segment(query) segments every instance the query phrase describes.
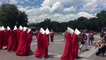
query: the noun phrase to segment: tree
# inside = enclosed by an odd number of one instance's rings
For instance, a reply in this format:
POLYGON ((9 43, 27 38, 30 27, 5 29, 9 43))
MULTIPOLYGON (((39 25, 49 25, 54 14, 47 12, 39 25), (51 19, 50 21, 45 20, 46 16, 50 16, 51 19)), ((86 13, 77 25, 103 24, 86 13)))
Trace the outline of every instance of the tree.
POLYGON ((27 15, 23 12, 19 11, 15 5, 11 4, 2 4, 0 7, 0 25, 6 26, 10 26, 13 30, 14 25, 20 25, 21 24, 25 26, 26 25, 28 21, 27 20, 27 15))
POLYGON ((79 24, 77 26, 77 28, 82 29, 87 29, 86 22, 89 20, 85 17, 79 17, 76 22, 78 22, 75 24, 79 24))
POLYGON ((45 19, 43 19, 45 20, 41 22, 36 26, 40 25, 38 26, 41 27, 45 29, 47 28, 51 29, 50 28, 51 19, 47 18, 45 19))
POLYGON ((16 25, 20 26, 19 25, 25 26, 29 26, 26 24, 28 23, 28 19, 26 14, 24 13, 26 12, 23 12, 19 11, 18 18, 17 22, 19 23, 16 25))
POLYGON ((99 27, 100 25, 99 29, 100 28, 106 27, 106 11, 102 10, 104 11, 101 11, 99 14, 98 12, 96 16, 97 18, 97 22, 99 22, 99 27))

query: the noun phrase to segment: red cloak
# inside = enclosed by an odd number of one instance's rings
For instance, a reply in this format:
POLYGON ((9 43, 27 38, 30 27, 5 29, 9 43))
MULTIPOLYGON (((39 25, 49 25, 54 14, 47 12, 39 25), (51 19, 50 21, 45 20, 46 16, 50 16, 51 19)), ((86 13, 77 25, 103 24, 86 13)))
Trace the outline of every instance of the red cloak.
POLYGON ((9 31, 5 30, 3 32, 5 36, 3 37, 4 39, 3 38, 4 41, 3 46, 7 46, 8 44, 8 34, 7 36, 8 32, 9 31))
POLYGON ((15 30, 11 32, 11 35, 8 41, 8 51, 16 51, 17 49, 17 30, 15 30))
POLYGON ((30 54, 31 51, 31 49, 30 44, 31 46, 32 38, 33 36, 31 32, 29 32, 28 35, 28 49, 27 49, 30 54))
POLYGON ((66 32, 65 36, 66 40, 64 52, 61 58, 61 60, 74 60, 72 52, 72 35, 70 33, 66 32))
POLYGON ((49 35, 43 34, 42 35, 39 31, 37 34, 37 48, 35 54, 36 57, 47 57, 48 56, 48 52, 49 40, 49 35))
POLYGON ((3 37, 4 39, 4 35, 3 31, 0 31, 0 49, 4 48, 3 47, 4 40, 3 37))
POLYGON ((43 56, 46 57, 48 56, 48 52, 49 40, 49 35, 44 34, 43 38, 44 40, 44 49, 43 56))
POLYGON ((28 42, 27 44, 28 39, 28 35, 26 31, 22 31, 24 32, 21 32, 20 37, 18 48, 17 47, 16 55, 20 56, 24 56, 28 55, 28 49, 27 51, 28 46, 28 42))
POLYGON ((37 39, 37 48, 35 52, 35 56, 41 58, 39 57, 43 57, 43 55, 44 43, 43 34, 42 34, 39 32, 37 32, 37 37, 36 35, 37 39))
POLYGON ((19 43, 20 37, 22 30, 15 30, 15 34, 17 34, 16 37, 16 43, 14 49, 16 51, 18 47, 19 43))
POLYGON ((11 36, 11 30, 8 30, 6 33, 7 39, 6 37, 7 41, 7 48, 8 48, 10 36, 11 36))
POLYGON ((78 52, 79 46, 78 41, 78 37, 74 32, 72 42, 73 49, 72 47, 73 51, 72 50, 74 58, 77 58, 78 56, 78 52))

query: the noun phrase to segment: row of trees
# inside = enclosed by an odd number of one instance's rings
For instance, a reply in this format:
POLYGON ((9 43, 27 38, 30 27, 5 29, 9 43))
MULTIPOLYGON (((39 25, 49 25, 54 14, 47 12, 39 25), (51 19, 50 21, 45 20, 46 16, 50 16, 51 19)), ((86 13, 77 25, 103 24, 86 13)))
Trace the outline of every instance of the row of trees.
POLYGON ((26 12, 23 12, 19 10, 18 10, 16 6, 12 4, 2 4, 0 7, 0 26, 6 26, 4 27, 9 26, 13 29, 13 28, 15 25, 20 26, 18 25, 27 26, 28 21, 27 16, 25 13, 26 12))
POLYGON ((84 29, 96 31, 100 31, 101 28, 106 27, 106 11, 102 10, 104 11, 102 11, 99 13, 97 13, 96 17, 91 18, 89 19, 85 17, 79 17, 79 18, 75 20, 71 20, 68 22, 61 22, 61 23, 54 21, 50 21, 52 20, 48 18, 44 19, 45 20, 39 23, 35 23, 37 24, 34 23, 31 23, 30 26, 39 27, 37 28, 42 27, 45 29, 46 28, 52 29, 57 32, 62 32, 66 30, 68 26, 69 27, 70 27, 74 29, 76 28, 84 30, 82 29, 84 29))

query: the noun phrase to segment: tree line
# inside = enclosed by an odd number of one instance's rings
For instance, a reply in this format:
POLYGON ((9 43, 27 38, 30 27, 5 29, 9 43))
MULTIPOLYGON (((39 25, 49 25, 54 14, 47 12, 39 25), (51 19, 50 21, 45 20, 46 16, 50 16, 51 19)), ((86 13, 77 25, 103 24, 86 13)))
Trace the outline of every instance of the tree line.
POLYGON ((89 19, 85 17, 79 17, 78 19, 67 21, 69 22, 62 22, 60 23, 56 21, 52 21, 52 20, 48 18, 44 19, 45 20, 39 23, 31 23, 30 26, 35 26, 33 27, 40 28, 41 27, 45 29, 46 28, 52 29, 57 32, 63 32, 68 28, 66 27, 71 27, 73 29, 78 28, 80 30, 84 30, 85 29, 95 31, 100 31, 101 28, 106 27, 106 11, 104 10, 100 11, 100 12, 96 14, 96 17, 90 18, 89 19))

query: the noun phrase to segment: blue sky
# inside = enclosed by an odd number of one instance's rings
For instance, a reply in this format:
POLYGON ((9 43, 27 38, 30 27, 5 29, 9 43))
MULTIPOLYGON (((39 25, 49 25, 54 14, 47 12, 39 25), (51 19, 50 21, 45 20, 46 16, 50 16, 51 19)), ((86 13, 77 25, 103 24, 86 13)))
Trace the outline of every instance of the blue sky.
POLYGON ((66 22, 71 20, 76 19, 79 17, 83 16, 89 18, 96 17, 94 16, 102 10, 106 10, 106 0, 0 0, 0 5, 4 3, 16 4, 19 10, 24 11, 25 11, 28 16, 28 20, 31 24, 32 22, 35 23, 40 22, 44 20, 45 18, 49 18, 54 21, 62 22, 66 22))

